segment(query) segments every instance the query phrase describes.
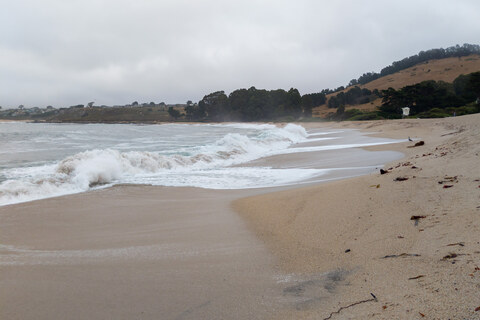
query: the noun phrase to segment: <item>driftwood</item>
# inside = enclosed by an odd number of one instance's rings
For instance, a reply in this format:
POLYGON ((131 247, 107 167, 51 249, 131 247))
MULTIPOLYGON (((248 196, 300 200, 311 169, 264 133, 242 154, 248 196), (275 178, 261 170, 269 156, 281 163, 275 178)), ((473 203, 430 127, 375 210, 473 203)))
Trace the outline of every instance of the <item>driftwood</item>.
POLYGON ((451 253, 447 255, 442 258, 442 260, 452 259, 457 257, 459 255, 455 253, 451 253))
POLYGON ((421 255, 418 254, 412 254, 402 253, 398 255, 387 255, 381 258, 384 259, 389 258, 393 258, 404 257, 411 256, 416 257, 421 255))
POLYGON ((416 220, 426 218, 426 216, 424 215, 420 215, 422 216, 418 215, 412 215, 410 219, 411 220, 416 220))
POLYGON ((425 145, 425 142, 424 141, 420 141, 418 142, 414 144, 416 145, 411 146, 407 146, 407 148, 412 148, 425 145))
POLYGON ((452 243, 447 245, 448 246, 454 246, 458 245, 463 247, 464 246, 465 246, 464 242, 460 242, 456 243, 452 243))
POLYGON ((420 219, 426 218, 426 216, 422 215, 423 216, 418 215, 414 215, 412 216, 411 216, 410 220, 412 220, 416 223, 413 224, 416 226, 418 226, 419 220, 420 219))

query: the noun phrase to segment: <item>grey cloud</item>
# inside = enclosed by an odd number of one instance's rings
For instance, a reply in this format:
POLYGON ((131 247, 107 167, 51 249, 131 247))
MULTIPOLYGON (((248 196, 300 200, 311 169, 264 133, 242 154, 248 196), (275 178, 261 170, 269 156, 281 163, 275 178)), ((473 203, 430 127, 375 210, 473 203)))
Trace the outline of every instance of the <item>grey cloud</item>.
POLYGON ((480 23, 476 16, 480 9, 479 1, 329 1, 301 0, 297 1, 209 0, 204 1, 102 0, 76 0, 8 1, 0 0, 2 7, 0 14, 0 105, 47 105, 64 106, 94 100, 99 104, 124 104, 135 100, 147 102, 151 101, 182 102, 201 99, 203 95, 218 90, 231 91, 238 88, 254 86, 268 89, 297 87, 301 93, 316 92, 324 88, 342 85, 365 72, 378 70, 394 61, 430 48, 478 42, 480 23))

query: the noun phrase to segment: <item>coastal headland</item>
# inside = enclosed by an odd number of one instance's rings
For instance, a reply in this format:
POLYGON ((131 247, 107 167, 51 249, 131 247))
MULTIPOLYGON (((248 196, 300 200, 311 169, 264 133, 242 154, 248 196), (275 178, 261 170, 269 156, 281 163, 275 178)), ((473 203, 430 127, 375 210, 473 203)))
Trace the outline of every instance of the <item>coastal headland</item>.
POLYGON ((402 139, 406 142, 363 148, 371 151, 390 150, 402 152, 405 158, 386 164, 385 171, 348 179, 304 187, 291 187, 284 189, 213 190, 122 185, 103 190, 0 207, 0 318, 11 319, 160 319, 333 319, 337 318, 418 319, 476 318, 480 316, 480 245, 478 235, 480 231, 480 114, 444 119, 417 119, 303 124, 312 128, 340 128, 357 129, 379 137, 402 139))

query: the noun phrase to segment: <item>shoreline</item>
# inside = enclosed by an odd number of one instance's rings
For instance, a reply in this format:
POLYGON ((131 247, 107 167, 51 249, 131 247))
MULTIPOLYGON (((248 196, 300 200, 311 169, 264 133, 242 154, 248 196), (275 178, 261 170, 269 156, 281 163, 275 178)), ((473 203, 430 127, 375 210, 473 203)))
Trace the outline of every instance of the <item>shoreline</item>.
MULTIPOLYGON (((369 173, 376 167, 400 157, 398 153, 386 151, 374 153, 351 147, 387 143, 398 143, 398 140, 372 138, 353 130, 332 131, 320 129, 323 133, 313 129, 311 138, 302 136, 301 141, 284 150, 285 145, 278 150, 269 151, 262 143, 247 139, 248 145, 244 147, 245 141, 238 142, 236 136, 227 148, 234 148, 233 158, 235 162, 239 162, 235 157, 244 162, 231 165, 232 170, 225 168, 225 176, 231 175, 232 179, 222 184, 215 183, 216 176, 198 181, 197 175, 192 177, 185 175, 184 179, 179 179, 172 170, 173 177, 162 178, 162 170, 152 175, 152 179, 132 179, 130 175, 122 176, 112 181, 107 180, 98 185, 94 185, 88 188, 82 185, 79 187, 68 180, 64 183, 48 176, 44 177, 41 183, 31 182, 32 187, 25 182, 12 189, 6 189, 0 193, 0 205, 19 203, 59 196, 86 192, 97 189, 104 189, 116 184, 124 183, 177 186, 192 186, 216 189, 243 189, 288 188, 311 184, 369 173), (58 188, 47 189, 54 182, 59 183, 58 188), (239 176, 243 172, 247 174, 243 182, 239 176), (250 144, 255 146, 259 143, 261 148, 254 149, 250 148, 250 144), (243 152, 248 158, 253 159, 247 163, 245 157, 241 159, 243 152), (264 180, 255 178, 255 174, 260 178, 265 174, 264 180), (261 152, 267 152, 262 157, 261 152), (240 153, 236 154, 238 147, 240 153), (43 181, 47 182, 44 186, 43 181)), ((47 164, 55 165, 71 159, 68 157, 83 158, 82 149, 71 152, 64 152, 58 155, 56 163, 52 161, 47 164)), ((87 151, 91 148, 84 147, 88 157, 96 160, 109 151, 108 146, 103 146, 98 155, 87 151)), ((86 179, 95 179, 103 173, 112 174, 105 167, 98 172, 94 172, 92 177, 85 176, 86 179)), ((10 160, 7 156, 3 164, 7 166, 23 159, 12 156, 10 160)), ((121 157, 126 150, 119 150, 120 155, 115 154, 112 163, 121 162, 121 157)), ((140 157, 150 160, 150 153, 141 151, 140 157)), ((35 152, 31 152, 25 156, 31 161, 35 159, 35 152)), ((19 126, 17 130, 22 130, 36 127, 32 125, 19 126)), ((219 153, 213 154, 214 158, 222 160, 225 155, 219 153)), ((47 153, 39 153, 38 159, 49 158, 47 153)), ((51 130, 66 130, 62 127, 54 126, 51 130)), ((81 172, 84 176, 96 167, 81 172)), ((296 129, 304 131, 303 127, 292 125, 296 129)), ((143 169, 143 162, 134 162, 143 169)), ((232 130, 228 127, 221 130, 228 132, 232 130)), ((280 129, 278 134, 287 134, 280 129)), ((276 127, 268 124, 268 129, 276 127)), ((38 131, 50 129, 42 127, 38 131)), ((179 127, 179 131, 188 127, 179 127)), ((129 130, 135 127, 129 126, 129 130)), ((82 161, 78 166, 86 161, 82 161)))
POLYGON ((342 312, 341 316, 360 319, 369 318, 468 318, 479 316, 475 310, 480 304, 478 293, 480 286, 480 247, 477 236, 480 230, 480 223, 477 218, 480 213, 480 175, 479 168, 480 115, 445 119, 407 120, 339 123, 333 128, 354 128, 391 138, 421 137, 425 145, 414 148, 406 148, 416 142, 366 148, 373 150, 391 149, 404 152, 405 158, 385 165, 390 172, 383 175, 378 173, 311 187, 302 188, 246 198, 234 202, 233 207, 277 258, 278 266, 286 272, 312 275, 333 270, 346 270, 348 286, 340 286, 330 298, 324 299, 319 295, 309 308, 273 316, 279 319, 321 319, 347 305, 372 298, 370 292, 379 299, 363 303, 342 312), (393 181, 399 177, 408 179, 404 181, 393 181), (418 220, 411 220, 413 216, 419 216, 418 220))
POLYGON ((6 318, 19 313, 25 319, 54 319, 76 314, 95 319, 106 317, 156 319, 160 313, 167 319, 193 318, 198 319, 322 319, 345 306, 371 298, 371 292, 378 298, 341 311, 340 318, 420 318, 420 313, 432 318, 476 316, 473 306, 480 303, 477 297, 480 273, 473 268, 480 263, 480 248, 475 237, 480 230, 475 204, 480 198, 473 177, 467 173, 477 171, 480 116, 475 115, 447 119, 383 121, 352 123, 302 123, 306 128, 359 129, 371 135, 392 138, 422 137, 426 145, 416 148, 407 148, 412 142, 366 147, 361 149, 375 151, 399 149, 405 157, 385 165, 393 171, 383 176, 377 173, 310 186, 222 191, 183 187, 156 187, 136 185, 119 185, 105 189, 0 207, 0 237, 1 245, 0 316, 6 318), (446 174, 458 177, 451 188, 445 189, 438 183, 446 174), (409 217, 417 213, 425 216, 416 227, 409 217), (408 181, 392 181, 399 176, 409 177, 408 181), (457 257, 442 259, 449 253, 455 253, 457 257), (410 161, 410 165, 395 167, 410 161))
MULTIPOLYGON (((295 286, 301 281, 311 281, 311 277, 304 279, 302 275, 286 274, 276 267, 275 258, 258 238, 246 227, 245 223, 230 207, 232 200, 295 187, 288 186, 254 189, 218 190, 184 187, 156 187, 141 185, 118 185, 110 188, 10 205, 0 207, 0 318, 11 318, 18 314, 24 319, 49 319, 64 318, 69 314, 79 314, 92 319, 116 318, 121 319, 139 318, 156 320, 160 314, 166 319, 192 318, 197 319, 268 319, 273 312, 286 313, 304 303, 303 297, 297 297, 295 286)), ((314 281, 332 288, 343 284, 343 272, 333 270, 313 276, 314 281)), ((291 166, 301 160, 314 165, 321 153, 311 153, 299 155, 287 155, 275 164, 280 168, 291 166)), ((365 152, 359 149, 351 153, 365 157, 365 152)), ((322 295, 329 296, 328 290, 322 288, 322 295)), ((358 141, 373 141, 360 137, 358 141)))

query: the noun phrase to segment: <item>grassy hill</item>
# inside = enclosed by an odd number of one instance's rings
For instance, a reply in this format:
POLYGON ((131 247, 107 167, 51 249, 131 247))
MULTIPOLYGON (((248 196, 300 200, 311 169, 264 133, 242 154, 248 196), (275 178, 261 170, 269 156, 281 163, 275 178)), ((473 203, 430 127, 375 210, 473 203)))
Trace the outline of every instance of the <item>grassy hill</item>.
MULTIPOLYGON (((364 85, 357 85, 361 88, 365 88, 373 91, 374 89, 383 90, 390 88, 399 89, 405 86, 414 84, 429 80, 451 82, 461 74, 468 74, 473 72, 480 71, 480 55, 470 55, 468 56, 441 59, 424 62, 390 75, 379 78, 364 85)), ((351 105, 346 106, 346 110, 357 109, 364 111, 372 111, 381 105, 381 98, 365 104, 351 105)), ((313 109, 313 116, 324 118, 329 114, 336 111, 333 109, 329 109, 326 104, 313 109)), ((327 95, 327 100, 333 96, 337 95, 340 91, 335 93, 327 95)), ((344 92, 348 91, 351 87, 347 87, 344 92)))
POLYGON ((158 107, 133 107, 117 108, 113 107, 109 108, 92 107, 90 108, 74 108, 62 110, 57 114, 50 118, 47 118, 48 121, 59 122, 110 122, 114 123, 123 122, 161 122, 170 121, 171 119, 168 113, 164 108, 158 107))

